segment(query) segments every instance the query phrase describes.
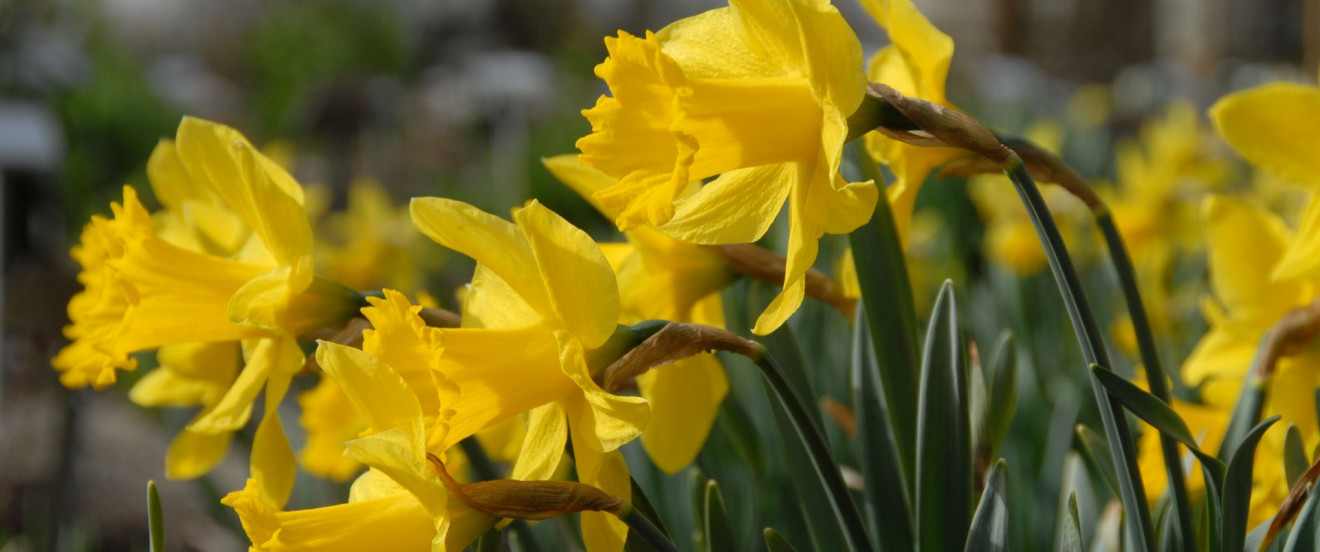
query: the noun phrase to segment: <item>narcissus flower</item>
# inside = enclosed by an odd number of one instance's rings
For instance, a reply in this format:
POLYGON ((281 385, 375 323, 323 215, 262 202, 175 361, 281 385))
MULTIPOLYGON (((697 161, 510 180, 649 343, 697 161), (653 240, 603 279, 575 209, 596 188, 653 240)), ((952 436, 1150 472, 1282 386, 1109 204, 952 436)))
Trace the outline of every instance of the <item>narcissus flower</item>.
MULTIPOLYGON (((918 98, 953 108, 945 96, 945 84, 954 49, 953 40, 928 21, 910 0, 862 0, 862 6, 888 34, 891 44, 882 49, 871 59, 867 73, 870 80, 888 85, 904 95, 918 98)), ((887 190, 896 229, 906 246, 918 192, 932 169, 967 153, 962 149, 917 146, 887 137, 877 132, 870 132, 864 137, 867 150, 874 159, 888 166, 897 179, 887 190)))
MULTIPOLYGON (((478 263, 462 307, 462 328, 439 330, 443 350, 436 368, 461 390, 458 401, 444 407, 457 413, 448 425, 450 434, 463 436, 528 410, 527 433, 511 478, 522 480, 547 480, 554 474, 564 454, 564 443, 571 441, 578 480, 627 501, 631 497, 628 471, 619 447, 641 434, 651 414, 645 399, 606 393, 595 381, 587 359, 610 340, 621 314, 617 281, 604 255, 590 237, 535 201, 514 211, 512 224, 460 202, 439 198, 415 198, 410 206, 415 225, 435 242, 474 258, 478 263)), ((610 513, 584 512, 581 517, 584 541, 591 552, 619 551, 623 545, 628 527, 610 513)))
MULTIPOLYGON (((1248 378, 1259 377, 1250 373, 1261 340, 1279 320, 1292 309, 1307 305, 1316 299, 1316 281, 1277 281, 1270 277, 1293 236, 1278 217, 1242 203, 1212 195, 1205 202, 1203 211, 1207 220, 1211 285, 1217 303, 1207 303, 1206 315, 1211 327, 1182 367, 1183 377, 1190 386, 1201 386, 1204 402, 1224 410, 1231 410, 1248 378)), ((1262 416, 1281 415, 1283 424, 1296 424, 1307 442, 1307 451, 1317 442, 1317 419, 1314 390, 1320 381, 1320 358, 1313 348, 1280 359, 1267 384, 1267 402, 1262 416)), ((1266 434, 1260 453, 1281 458, 1283 431, 1273 431, 1266 434)), ((1261 488, 1259 480, 1255 492, 1268 493, 1281 500, 1287 488, 1261 488)))
POLYGON ((311 231, 302 210, 302 189, 284 170, 262 155, 234 129, 193 118, 183 119, 174 143, 164 142, 154 152, 148 167, 153 186, 168 211, 158 217, 161 232, 130 186, 125 188, 123 204, 112 204, 113 218, 94 217, 71 254, 84 266, 78 278, 85 288, 68 303, 71 323, 64 332, 73 341, 51 361, 67 387, 105 387, 115 382, 115 370, 136 368, 131 353, 164 347, 162 372, 144 379, 134 397, 143 404, 199 404, 204 408, 170 449, 166 473, 182 477, 204 474, 221 457, 230 434, 248 422, 255 397, 266 388, 266 409, 252 446, 252 471, 267 500, 276 506, 288 498, 296 468, 278 417, 273 414, 304 358, 294 338, 309 331, 340 323, 354 313, 361 299, 351 290, 312 274, 311 231), (222 355, 202 344, 241 342, 245 367, 236 374, 225 363, 237 355, 222 355))
MULTIPOLYGON (((735 279, 718 254, 703 247, 686 243, 643 226, 626 232, 627 243, 608 243, 599 245, 617 274, 620 292, 622 323, 631 324, 652 319, 697 323, 723 327, 723 314, 719 291, 735 279)), ((677 361, 639 376, 637 382, 641 394, 651 404, 651 418, 641 437, 643 445, 657 466, 671 475, 688 466, 703 446, 729 385, 722 367, 713 355, 704 354, 677 361)), ((595 193, 612 185, 618 180, 579 163, 573 154, 544 159, 544 164, 559 180, 590 201, 595 193)), ((617 212, 592 201, 603 214, 612 217, 617 212)))
POLYGON ((1315 130, 1320 123, 1320 87, 1290 83, 1274 83, 1226 96, 1211 107, 1210 116, 1219 134, 1240 154, 1255 166, 1273 175, 1310 188, 1313 192, 1301 216, 1297 239, 1292 243, 1275 270, 1274 277, 1282 279, 1304 277, 1313 278, 1320 274, 1320 192, 1320 149, 1320 143, 1315 140, 1315 130))
POLYGON ((658 32, 639 37, 622 32, 605 40, 610 56, 595 70, 612 91, 584 113, 594 131, 578 141, 581 162, 619 180, 594 195, 601 204, 618 213, 615 222, 625 231, 647 223, 669 236, 697 244, 750 243, 761 238, 787 200, 790 226, 784 290, 758 319, 753 331, 764 335, 779 327, 799 306, 804 296, 804 275, 816 259, 819 238, 825 233, 847 233, 869 220, 879 193, 872 182, 848 183, 837 173, 848 132, 847 118, 861 103, 865 88, 860 43, 836 9, 823 0, 733 0, 729 6, 675 22, 658 32), (689 185, 714 178, 702 186, 689 185))

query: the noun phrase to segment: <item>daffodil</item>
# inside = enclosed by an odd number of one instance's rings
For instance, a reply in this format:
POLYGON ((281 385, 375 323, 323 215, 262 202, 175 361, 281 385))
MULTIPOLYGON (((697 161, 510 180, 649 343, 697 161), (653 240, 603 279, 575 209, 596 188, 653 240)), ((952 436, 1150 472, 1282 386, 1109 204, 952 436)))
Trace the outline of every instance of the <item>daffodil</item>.
MULTIPOLYGON (((953 40, 933 25, 910 0, 864 0, 860 3, 872 17, 887 33, 891 42, 871 59, 867 73, 871 81, 884 83, 905 95, 918 98, 948 107, 953 107, 945 96, 945 85, 954 50, 953 40)), ((888 166, 896 179, 887 191, 894 217, 894 223, 902 241, 906 246, 918 194, 921 186, 934 168, 966 154, 964 150, 954 148, 917 146, 887 137, 877 131, 865 135, 866 148, 874 159, 888 166)))
MULTIPOLYGON (((1208 234, 1211 286, 1217 302, 1207 303, 1206 314, 1210 327, 1182 368, 1183 378, 1191 386, 1200 386, 1205 404, 1227 411, 1232 409, 1247 378, 1256 376, 1250 374, 1257 348, 1268 331, 1291 309, 1310 304, 1316 297, 1316 283, 1312 281, 1277 281, 1270 276, 1293 238, 1290 231, 1278 217, 1236 201, 1217 196, 1208 196, 1204 206, 1208 234)), ((1267 385, 1267 400, 1263 416, 1280 414, 1284 424, 1296 424, 1310 449, 1318 440, 1314 390, 1320 381, 1320 358, 1311 348, 1280 360, 1267 385)), ((1259 464, 1281 464, 1282 432, 1269 432, 1261 447, 1259 464)), ((1276 480, 1266 488, 1258 478, 1253 495, 1260 493, 1280 499, 1287 491, 1285 483, 1276 480)), ((1266 509, 1278 507, 1278 503, 1254 499, 1266 509)))
POLYGON ((1312 192, 1300 218, 1297 238, 1286 251, 1274 274, 1278 279, 1315 278, 1320 266, 1320 194, 1314 193, 1320 190, 1320 146, 1314 138, 1315 130, 1320 123, 1320 87, 1293 83, 1273 83, 1223 97, 1210 109, 1210 116, 1218 133, 1240 154, 1253 165, 1275 176, 1310 188, 1312 192))
MULTIPOLYGON (((618 448, 641 434, 651 414, 644 398, 607 394, 594 380, 586 359, 609 341, 620 318, 620 299, 615 275, 605 257, 590 237, 535 201, 514 211, 512 224, 460 202, 439 198, 416 198, 410 208, 417 228, 437 243, 476 259, 477 267, 462 306, 462 328, 439 330, 443 348, 436 369, 461 390, 458 401, 444 407, 457 413, 448 424, 449 440, 457 439, 528 410, 526 437, 511 478, 522 480, 549 480, 564 455, 564 443, 571 442, 578 480, 627 501, 630 496, 628 469, 618 448)), ((583 537, 591 552, 620 551, 628 528, 614 516, 599 512, 583 512, 581 518, 583 537)))
MULTIPOLYGON (((719 291, 734 280, 734 276, 717 253, 703 247, 683 242, 646 227, 639 227, 626 232, 627 242, 601 244, 601 248, 614 270, 619 283, 622 323, 631 324, 651 319, 698 323, 723 327, 723 314, 719 291)), ((703 446, 728 388, 727 378, 722 367, 713 355, 704 354, 677 361, 639 376, 637 382, 641 394, 651 404, 651 419, 641 436, 643 445, 657 466, 671 475, 688 466, 703 446)), ((617 179, 580 164, 574 155, 563 155, 542 160, 546 167, 561 181, 589 200, 598 191, 613 185, 617 179)), ((611 218, 618 213, 593 200, 593 206, 611 218)))
POLYGON ((261 493, 251 480, 245 489, 229 494, 222 502, 235 509, 255 550, 356 550, 365 549, 460 551, 497 521, 450 498, 444 482, 432 466, 429 455, 444 457, 447 418, 455 412, 440 406, 454 403, 459 389, 445 380, 443 374, 432 369, 438 345, 433 329, 424 326, 407 300, 397 294, 366 309, 386 323, 364 341, 364 347, 375 354, 323 341, 318 348, 317 360, 329 378, 333 379, 365 422, 361 436, 347 443, 344 454, 349 459, 371 467, 353 483, 347 503, 305 510, 282 511, 261 500, 261 493), (397 372, 385 358, 402 367, 397 372))
POLYGON ((153 220, 131 187, 125 187, 123 204, 112 204, 113 218, 93 217, 71 254, 84 266, 79 278, 85 289, 70 300, 67 336, 73 341, 52 360, 65 386, 103 388, 115 382, 115 370, 136 368, 132 353, 161 348, 162 370, 143 379, 133 397, 142 404, 202 405, 203 409, 176 440, 167 457, 167 475, 186 477, 204 473, 219 460, 232 433, 248 422, 255 397, 265 388, 265 411, 254 440, 250 467, 266 501, 273 505, 283 504, 291 490, 296 466, 278 417, 273 413, 304 360, 295 338, 311 330, 339 323, 357 310, 358 294, 338 284, 313 275, 311 230, 301 208, 302 192, 297 182, 231 128, 193 118, 183 119, 174 142, 163 142, 154 152, 148 168, 154 189, 169 212, 153 220), (227 363, 237 356, 222 350, 241 341, 245 367, 236 373, 227 363))
POLYGON ((601 204, 619 214, 614 221, 625 231, 647 223, 671 237, 698 244, 751 243, 764 234, 787 200, 789 207, 788 261, 783 290, 756 322, 754 332, 764 335, 779 327, 799 306, 805 294, 805 275, 817 256, 819 238, 825 233, 847 233, 869 220, 879 193, 872 182, 848 183, 837 172, 848 131, 846 118, 861 104, 865 88, 860 43, 836 9, 823 0, 733 0, 730 6, 674 22, 658 32, 639 37, 622 32, 605 40, 610 55, 595 71, 609 85, 612 96, 602 96, 594 107, 583 112, 592 125, 592 133, 578 141, 581 162, 619 180, 594 195, 601 204), (697 188, 688 184, 713 179, 697 188))
POLYGON ((387 287, 411 292, 419 287, 421 270, 438 266, 439 255, 422 253, 425 241, 412 225, 409 219, 406 206, 395 206, 387 190, 376 180, 369 178, 356 178, 349 188, 346 211, 327 213, 321 226, 330 239, 318 240, 318 260, 322 260, 328 276, 355 289, 377 289, 387 287))

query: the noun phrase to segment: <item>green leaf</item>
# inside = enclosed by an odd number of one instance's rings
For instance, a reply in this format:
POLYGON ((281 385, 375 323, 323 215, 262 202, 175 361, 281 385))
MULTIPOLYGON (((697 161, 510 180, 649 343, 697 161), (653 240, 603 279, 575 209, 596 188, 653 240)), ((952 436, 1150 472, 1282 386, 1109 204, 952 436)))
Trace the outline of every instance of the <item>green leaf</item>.
MULTIPOLYGON (((863 303, 878 306, 866 310, 883 393, 889 410, 891 427, 907 487, 914 488, 916 447, 916 427, 911 421, 917 419, 919 327, 905 253, 896 231, 892 212, 885 193, 881 195, 870 220, 866 224, 850 233, 849 238, 863 303)), ((861 147, 853 146, 866 177, 878 183, 885 182, 878 166, 861 147)))
POLYGON ((1190 431, 1183 420, 1168 404, 1134 385, 1111 371, 1092 364, 1091 370, 1094 375, 1105 387, 1107 392, 1114 397, 1135 415, 1165 435, 1172 437, 1185 446, 1196 455, 1213 475, 1213 481, 1222 480, 1224 468, 1217 458, 1201 451, 1190 431))
POLYGON ((995 455, 1010 426, 1018 405, 1017 376, 1014 341, 1012 333, 1006 330, 999 335, 994 348, 991 377, 989 392, 989 414, 987 422, 990 451, 991 456, 995 455))
POLYGON ((1118 479, 1113 467, 1112 454, 1104 437, 1088 427, 1078 424, 1076 428, 1076 433, 1091 466, 1097 469, 1113 494, 1118 495, 1118 479))
POLYGON ((766 473, 764 449, 760 439, 760 435, 751 417, 743 405, 738 400, 723 400, 720 406, 720 425, 744 465, 750 467, 757 480, 764 479, 766 473))
POLYGON ((710 479, 705 476, 700 469, 694 466, 691 472, 691 506, 695 521, 692 538, 695 550, 706 550, 708 539, 705 523, 708 516, 705 496, 707 483, 710 479))
MULTIPOLYGON (((1231 416, 1229 424, 1216 456, 1221 460, 1227 462, 1232 452, 1238 448, 1248 430, 1257 424, 1262 413, 1266 394, 1265 383, 1255 376, 1248 376, 1247 381, 1243 386, 1231 416)), ((1254 365, 1250 373, 1255 374, 1254 365)))
POLYGON ((963 543, 971 522, 973 493, 973 474, 969 412, 966 352, 952 282, 946 281, 937 298, 929 325, 922 368, 918 418, 916 510, 917 528, 917 551, 953 551, 963 543))
POLYGON ((499 552, 501 543, 501 531, 493 527, 480 536, 475 546, 476 552, 499 552))
POLYGON ((857 438, 862 474, 865 480, 864 497, 867 505, 869 526, 880 550, 889 551, 903 550, 909 547, 913 540, 909 493, 904 481, 877 365, 872 347, 863 305, 859 303, 854 330, 852 348, 852 372, 851 377, 857 426, 857 438))
POLYGON ((1001 459, 993 464, 986 478, 986 486, 974 515, 964 548, 965 552, 1004 552, 1008 551, 1009 510, 1007 498, 1007 469, 1005 460, 1001 459))
POLYGON ((1274 416, 1257 425, 1248 432, 1234 452, 1229 462, 1222 492, 1222 542, 1224 550, 1234 551, 1243 549, 1247 530, 1247 519, 1250 500, 1254 459, 1256 448, 1265 431, 1280 419, 1274 416))
POLYGON ((1060 512, 1060 516, 1063 520, 1061 537, 1057 548, 1058 552, 1084 552, 1081 534, 1076 494, 1070 493, 1065 512, 1060 512))
POLYGON ((1288 487, 1292 488, 1300 477, 1306 472, 1310 465, 1300 432, 1295 424, 1289 424, 1284 443, 1284 457, 1285 471, 1288 487))
POLYGON ((709 552, 716 552, 738 550, 734 538, 734 531, 717 483, 713 478, 706 482, 705 488, 704 507, 705 513, 703 526, 706 537, 705 550, 709 552))
POLYGON ((148 480, 147 492, 149 523, 149 550, 152 552, 164 552, 164 536, 163 515, 162 508, 159 496, 154 480, 148 480))
POLYGON ((1315 552, 1320 551, 1320 494, 1316 487, 1312 487, 1309 498, 1298 515, 1284 547, 1284 552, 1315 552))
POLYGON ((768 552, 797 552, 795 548, 790 544, 777 532, 771 528, 764 529, 764 535, 768 552))
MULTIPOLYGON (((652 503, 634 477, 630 477, 631 495, 631 505, 637 512, 651 521, 664 537, 672 539, 652 503)), ((652 552, 656 550, 650 542, 633 532, 629 532, 625 542, 625 550, 632 552, 652 552)))

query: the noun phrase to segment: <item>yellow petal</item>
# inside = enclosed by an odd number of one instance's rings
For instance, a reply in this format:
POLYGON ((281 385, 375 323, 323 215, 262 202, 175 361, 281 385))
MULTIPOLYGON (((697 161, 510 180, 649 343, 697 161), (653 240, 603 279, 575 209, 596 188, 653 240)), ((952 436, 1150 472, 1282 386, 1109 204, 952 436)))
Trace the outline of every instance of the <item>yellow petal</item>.
POLYGON ((616 183, 617 179, 606 174, 594 168, 581 164, 578 160, 578 155, 566 154, 542 159, 542 163, 556 179, 568 186, 575 192, 593 205, 598 211, 611 220, 618 216, 617 210, 603 205, 594 199, 593 194, 616 183))
POLYGON ((194 432, 185 429, 175 437, 167 451, 165 465, 165 476, 170 479, 192 479, 206 474, 222 460, 232 438, 233 433, 206 434, 194 432))
POLYGON ((1215 295, 1233 318, 1260 320, 1271 323, 1304 300, 1302 282, 1272 282, 1271 271, 1281 256, 1289 236, 1281 220, 1269 213, 1223 197, 1211 195, 1202 204, 1208 230, 1210 276, 1215 295))
POLYGON ((694 193, 677 200, 673 219, 657 228, 665 234, 690 243, 701 244, 751 243, 760 239, 768 229, 783 206, 795 181, 795 165, 790 163, 780 163, 726 172, 694 193))
POLYGON ((436 368, 461 390, 458 401, 452 405, 453 414, 442 450, 489 425, 576 392, 577 386, 565 376, 559 365, 558 347, 551 332, 543 327, 534 326, 525 328, 489 330, 485 329, 444 329, 441 336, 445 351, 437 361, 436 368))
POLYGON ((253 401, 269 378, 279 375, 290 376, 301 368, 304 358, 295 340, 287 338, 264 338, 244 341, 245 366, 227 392, 211 411, 192 421, 188 426, 189 430, 207 433, 232 432, 246 424, 251 413, 253 401))
POLYGON ((462 298, 461 326, 467 328, 516 328, 539 324, 545 315, 536 311, 506 282, 487 266, 478 264, 462 298))
POLYGON ((261 491, 263 500, 274 507, 283 507, 291 494, 297 472, 297 463, 295 455, 284 431, 277 411, 278 405, 289 387, 291 375, 284 373, 272 374, 266 385, 266 408, 253 440, 250 462, 251 477, 256 480, 261 491))
MULTIPOLYGON (((354 552, 366 550, 430 551, 435 529, 430 515, 413 496, 407 493, 307 510, 279 511, 261 503, 254 481, 250 480, 246 489, 228 494, 222 502, 236 511, 255 551, 295 551, 354 552)), ((461 550, 465 544, 454 543, 450 550, 461 550)))
POLYGON ((618 286, 613 271, 595 243, 588 235, 533 199, 526 207, 514 210, 514 219, 522 230, 533 253, 551 304, 563 328, 582 341, 584 348, 596 348, 603 344, 612 334, 617 324, 619 313, 618 286))
POLYGON ((687 76, 701 79, 724 78, 755 78, 767 76, 782 76, 785 72, 776 59, 762 56, 747 46, 746 36, 741 32, 742 24, 738 11, 732 8, 717 8, 673 22, 656 33, 664 53, 679 64, 687 76))
POLYGON ((1320 193, 1312 193, 1303 210, 1300 218, 1296 237, 1287 243, 1286 247, 1271 276, 1276 280, 1294 280, 1302 278, 1314 278, 1320 268, 1320 193))
POLYGON ((1243 324, 1226 324, 1213 328, 1203 336, 1185 362, 1182 369, 1183 378, 1190 385, 1195 386, 1201 383, 1220 379, 1240 383, 1252 365, 1258 343, 1267 328, 1261 327, 1253 327, 1243 324))
POLYGON ((790 199, 790 225, 788 249, 786 259, 785 279, 782 290, 758 318, 752 331, 758 335, 766 335, 778 329, 797 310, 805 296, 805 275, 814 263, 819 247, 818 240, 823 234, 808 217, 807 190, 795 190, 790 199))
POLYGON ((1209 115, 1218 132, 1233 148, 1254 165, 1283 178, 1310 185, 1320 185, 1320 143, 1314 139, 1314 131, 1320 124, 1320 87, 1279 82, 1228 95, 1218 101, 1210 110, 1209 115))
POLYGON ((551 479, 560 464, 568 437, 568 423, 563 407, 556 403, 550 403, 534 409, 529 413, 527 430, 519 456, 510 475, 511 479, 530 481, 551 479))
POLYGON ((553 313, 541 282, 535 259, 525 238, 516 226, 467 204, 449 199, 427 197, 413 199, 410 205, 410 212, 414 223, 421 232, 440 245, 467 255, 496 274, 530 306, 545 317, 553 313))
MULTIPOLYGON (((574 439, 575 444, 574 448, 579 482, 599 488, 606 493, 627 501, 631 500, 631 490, 629 474, 625 461, 620 451, 613 451, 604 453, 577 446, 578 439, 574 439)), ((584 543, 588 552, 620 552, 626 541, 628 526, 615 515, 603 512, 585 511, 581 513, 581 527, 584 543)))
POLYGON ((239 133, 232 128, 186 116, 180 125, 176 138, 179 155, 191 175, 203 182, 246 222, 281 266, 289 267, 288 287, 296 292, 310 284, 313 274, 311 227, 303 210, 301 188, 283 169, 260 153, 239 133))
POLYGON ((422 411, 416 396, 400 376, 388 365, 379 359, 363 351, 334 343, 321 341, 317 351, 317 360, 327 375, 335 380, 348 398, 367 423, 369 432, 374 433, 397 429, 407 436, 412 448, 422 455, 418 460, 424 460, 425 444, 422 423, 422 411))
POLYGON ((700 451, 718 413, 720 404, 728 391, 728 381, 723 369, 714 356, 704 354, 674 362, 638 377, 637 381, 641 394, 651 404, 651 417, 641 437, 645 449, 656 465, 668 474, 673 475, 689 465, 700 451))
POLYGON ((914 85, 911 89, 901 88, 889 81, 884 81, 903 93, 938 103, 945 103, 945 81, 954 50, 953 40, 933 25, 916 7, 911 0, 862 0, 861 4, 866 10, 888 34, 892 45, 901 54, 911 76, 910 82, 914 85))
POLYGON ((345 481, 360 471, 361 466, 356 462, 343 458, 346 442, 355 439, 367 428, 366 423, 356 411, 345 394, 332 377, 321 377, 316 387, 297 396, 300 409, 299 423, 306 434, 306 441, 299 453, 299 460, 304 469, 311 474, 339 482, 345 481))
POLYGON ((164 208, 181 212, 186 201, 208 201, 216 197, 205 186, 191 177, 178 154, 174 142, 168 139, 161 139, 151 153, 147 165, 147 175, 156 198, 164 208))
POLYGON ((444 517, 448 502, 448 494, 443 483, 432 470, 425 455, 427 451, 414 449, 409 436, 399 428, 372 434, 348 443, 345 455, 385 474, 411 493, 438 522, 444 517))
POLYGON ((368 298, 370 306, 361 311, 374 328, 363 331, 362 350, 384 363, 406 383, 420 406, 420 412, 424 417, 433 418, 440 414, 442 404, 456 400, 449 393, 453 390, 436 385, 435 372, 431 369, 434 358, 441 354, 440 330, 426 325, 419 314, 422 307, 411 303, 403 294, 393 290, 385 289, 383 298, 368 298))
POLYGON ((193 343, 162 346, 156 355, 160 367, 145 376, 135 384, 129 396, 134 403, 144 407, 165 406, 182 407, 200 405, 210 407, 220 400, 233 381, 239 368, 238 357, 239 347, 231 342, 193 343))
POLYGON ((476 436, 483 449, 490 458, 498 462, 512 462, 518 458, 526 432, 526 428, 521 420, 516 417, 511 417, 503 421, 496 423, 477 432, 476 436))
POLYGON ((558 342, 561 369, 580 388, 581 393, 573 396, 574 401, 569 408, 568 416, 575 429, 573 434, 586 433, 579 436, 583 443, 588 443, 594 450, 606 452, 613 451, 640 435, 649 421, 650 409, 646 400, 639 397, 613 395, 600 388, 590 377, 581 344, 565 332, 556 332, 555 337, 558 342))

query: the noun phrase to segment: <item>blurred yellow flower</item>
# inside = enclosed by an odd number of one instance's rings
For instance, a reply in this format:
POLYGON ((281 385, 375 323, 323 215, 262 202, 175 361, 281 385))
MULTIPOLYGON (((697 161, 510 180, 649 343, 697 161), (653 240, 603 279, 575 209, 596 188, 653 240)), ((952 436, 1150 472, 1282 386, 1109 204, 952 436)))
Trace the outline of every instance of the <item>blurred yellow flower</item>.
MULTIPOLYGON (((723 306, 718 292, 736 279, 719 254, 705 248, 683 242, 646 227, 640 227, 626 232, 627 242, 599 245, 615 271, 619 283, 622 323, 631 324, 652 319, 698 323, 723 327, 723 306)), ((637 377, 640 393, 651 404, 651 419, 641 436, 643 446, 659 468, 672 475, 690 464, 702 448, 728 389, 728 381, 723 369, 713 355, 704 354, 677 361, 637 377)), ((542 160, 546 167, 561 181, 590 201, 593 194, 614 184, 617 179, 580 164, 574 155, 562 155, 542 160)), ((618 213, 592 200, 604 215, 611 217, 618 213)))
POLYGON ((297 467, 275 410, 304 359, 294 337, 315 329, 339 323, 354 314, 360 301, 356 292, 312 274, 312 232, 301 207, 302 192, 297 182, 231 128, 194 118, 184 118, 174 141, 159 144, 147 166, 152 185, 167 211, 153 220, 130 187, 125 187, 123 204, 112 204, 113 220, 94 216, 72 254, 84 267, 78 278, 86 289, 70 300, 67 336, 73 341, 51 361, 67 387, 105 387, 115 382, 115 369, 132 369, 137 365, 130 353, 161 348, 162 369, 142 380, 132 396, 144 405, 202 405, 203 409, 170 448, 166 472, 174 478, 204 474, 221 458, 232 433, 249 421, 254 399, 265 387, 265 412, 254 439, 250 468, 268 503, 279 506, 289 497, 297 467), (241 340, 245 367, 235 376, 233 348, 241 340))
POLYGON ((328 238, 318 240, 318 259, 323 261, 326 275, 357 290, 389 288, 410 291, 419 289, 421 269, 438 267, 441 255, 423 253, 421 249, 425 242, 411 223, 406 205, 396 207, 385 187, 376 180, 364 177, 355 179, 349 189, 346 211, 327 213, 322 226, 328 238))
MULTIPOLYGON (((887 33, 891 43, 876 54, 870 61, 867 75, 871 81, 884 83, 903 94, 953 108, 945 95, 945 82, 954 51, 953 40, 933 25, 910 0, 863 0, 861 4, 871 16, 887 33)), ((876 131, 865 135, 865 144, 873 159, 888 166, 896 179, 887 191, 896 229, 906 248, 916 201, 920 188, 932 169, 966 153, 962 149, 916 146, 889 138, 876 131)))
MULTIPOLYGON (((1203 208, 1208 234, 1211 285, 1216 302, 1207 302, 1206 314, 1211 326, 1182 367, 1183 376, 1188 385, 1201 388, 1203 400, 1207 405, 1227 411, 1231 411, 1247 378, 1258 377, 1250 374, 1257 348, 1265 335, 1289 310, 1309 304, 1316 298, 1316 283, 1312 281, 1278 281, 1270 277, 1293 236, 1278 217, 1242 203, 1217 196, 1208 196, 1203 208)), ((1320 356, 1309 349, 1279 361, 1267 385, 1267 400, 1262 417, 1278 414, 1282 416, 1282 424, 1297 424, 1309 451, 1319 441, 1314 391, 1320 380, 1320 356)), ((1282 430, 1267 433, 1259 454, 1270 459, 1258 461, 1260 465, 1282 465, 1282 430)), ((1274 481, 1268 489, 1258 477, 1255 492, 1281 499, 1287 491, 1285 483, 1274 481)), ((1278 502, 1268 502, 1261 507, 1278 509, 1278 502)))
MULTIPOLYGON (((535 201, 514 211, 512 224, 461 202, 439 198, 416 198, 410 206, 414 222, 423 233, 440 244, 476 259, 477 267, 462 306, 462 328, 439 330, 443 351, 435 368, 462 390, 456 403, 444 407, 457 413, 447 425, 451 441, 528 410, 527 433, 511 478, 522 480, 549 480, 564 455, 564 443, 571 442, 579 481, 626 501, 631 498, 627 466, 618 448, 641 434, 651 414, 644 398, 608 394, 595 382, 586 358, 609 341, 620 317, 620 300, 615 276, 603 253, 587 235, 535 201)), ((581 519, 584 541, 591 552, 619 551, 623 545, 628 527, 610 513, 582 512, 581 519)))
POLYGON ((618 212, 616 223, 624 231, 645 223, 672 237, 698 244, 749 243, 760 239, 788 200, 790 226, 784 289, 755 323, 754 333, 765 334, 777 329, 800 305, 805 293, 805 275, 817 256, 819 238, 825 233, 848 233, 869 219, 879 195, 873 183, 847 183, 837 172, 848 131, 846 118, 860 105, 865 89, 860 42, 835 8, 822 0, 733 0, 730 6, 680 20, 654 34, 638 37, 624 33, 606 39, 609 56, 595 71, 612 90, 585 113, 594 131, 577 142, 582 163, 619 180, 594 195, 601 204, 618 212), (689 185, 717 176, 701 187, 689 185))

